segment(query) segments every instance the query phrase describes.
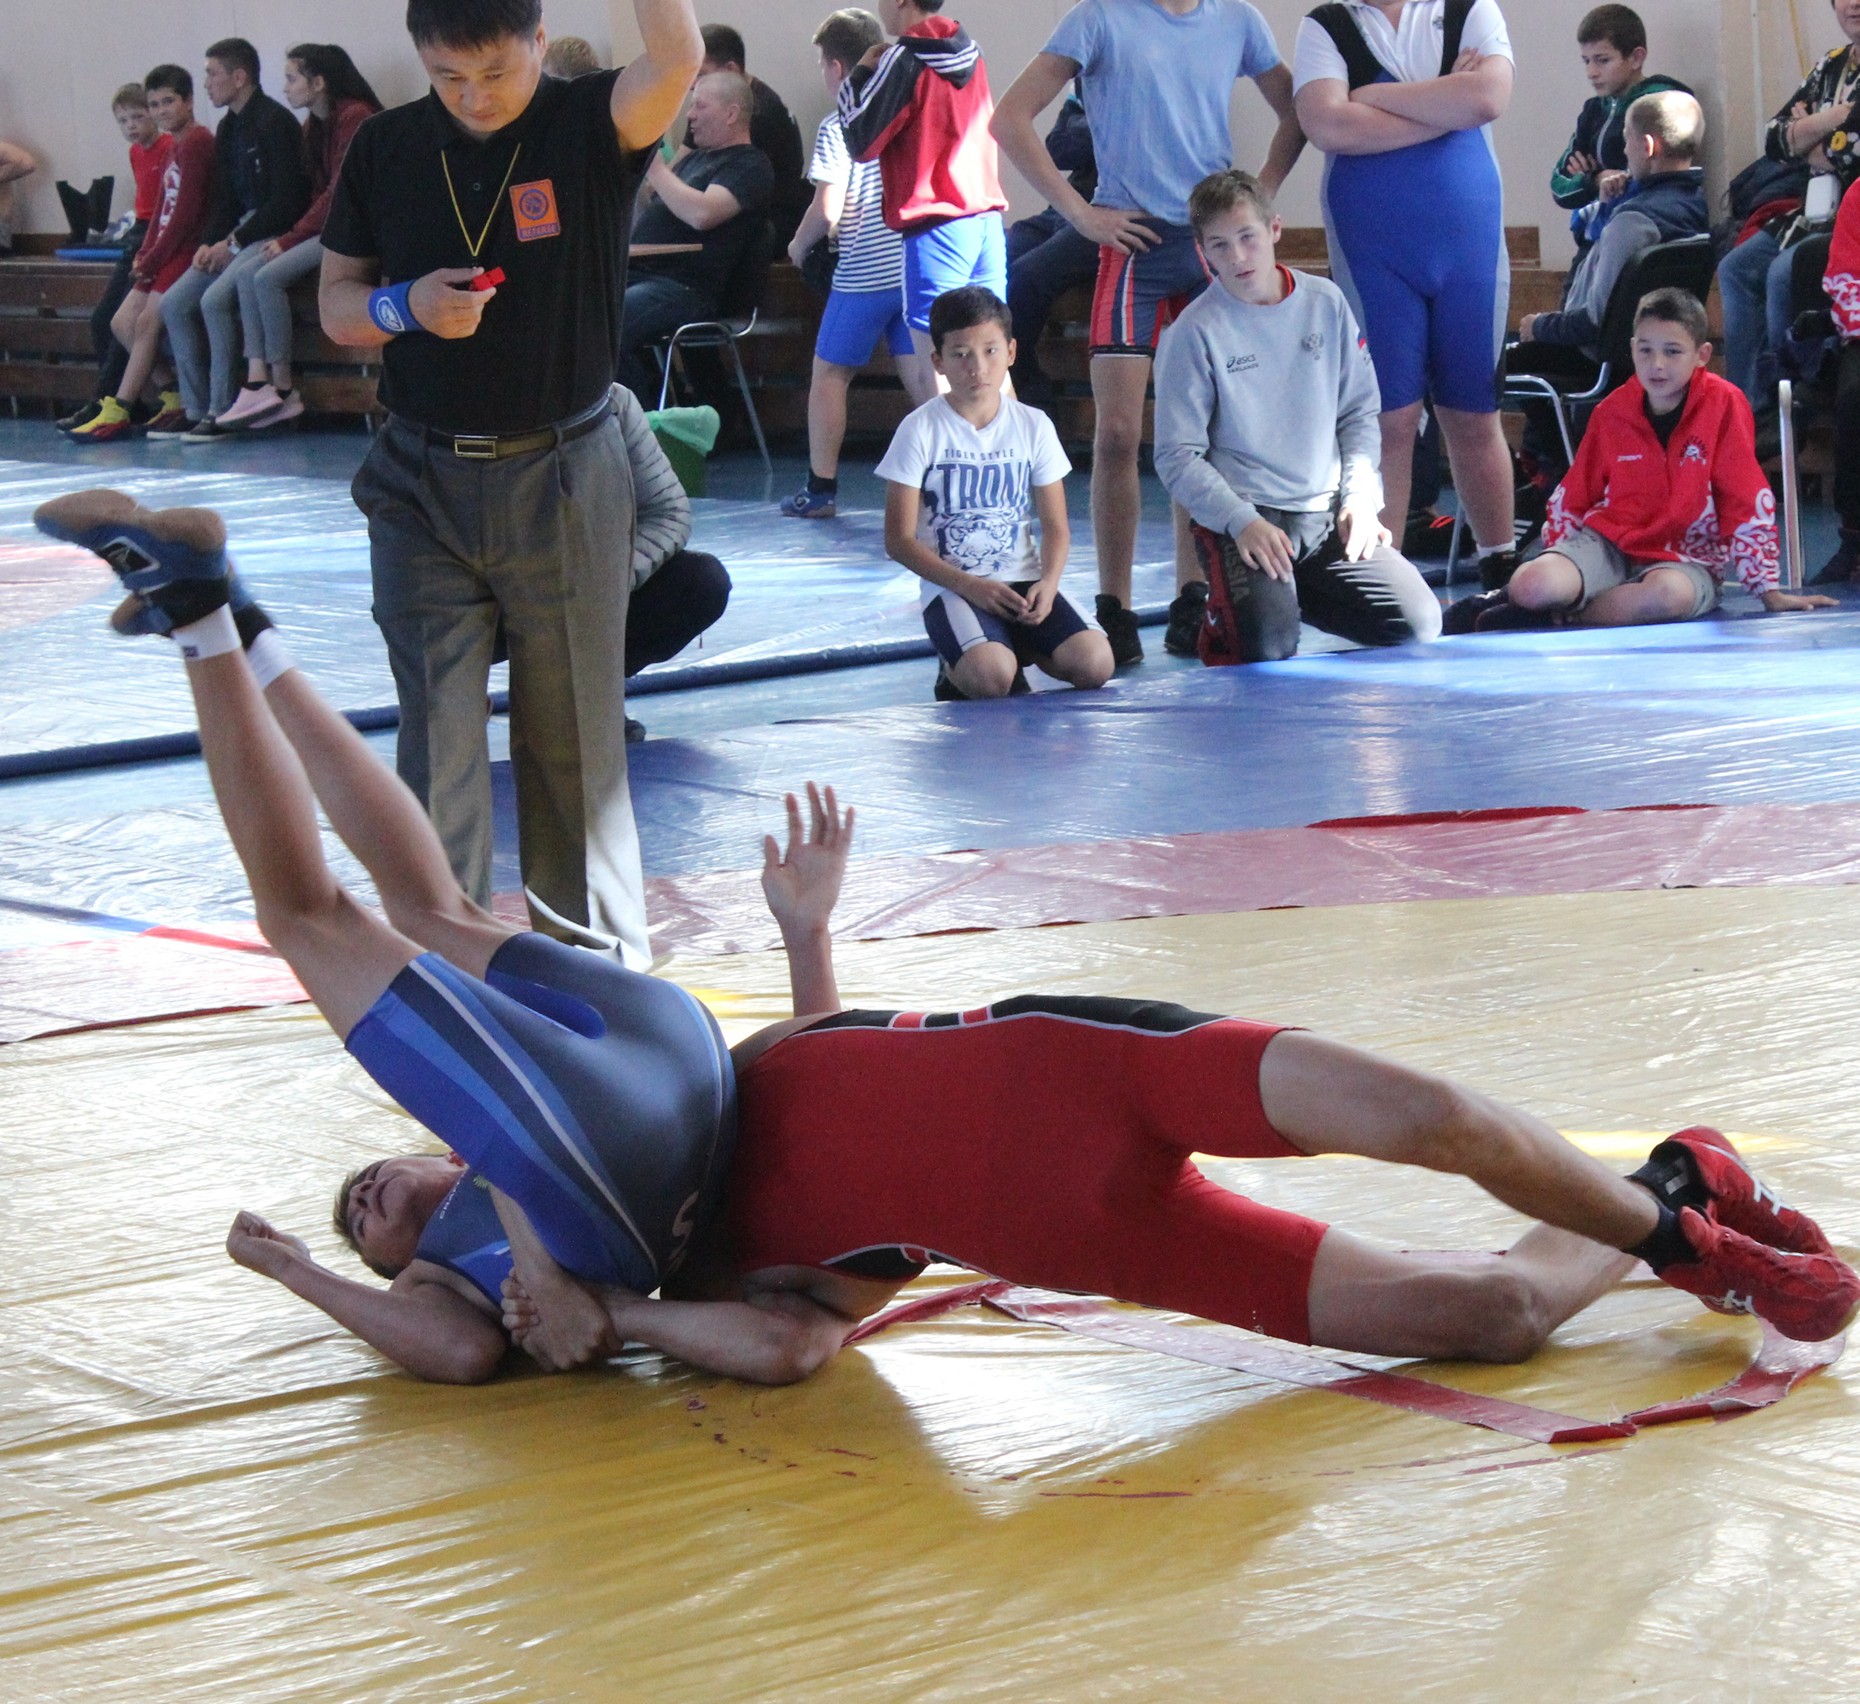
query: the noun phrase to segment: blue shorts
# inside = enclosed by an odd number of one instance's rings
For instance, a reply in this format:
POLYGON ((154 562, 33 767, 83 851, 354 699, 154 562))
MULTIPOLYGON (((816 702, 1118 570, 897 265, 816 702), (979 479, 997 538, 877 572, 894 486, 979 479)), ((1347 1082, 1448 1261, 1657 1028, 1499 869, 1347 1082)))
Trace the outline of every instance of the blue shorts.
POLYGON ((990 212, 953 220, 904 237, 904 309, 906 322, 912 329, 928 333, 931 307, 939 295, 973 284, 987 287, 1005 301, 1007 286, 1005 231, 1000 213, 990 212))
POLYGON ((682 1258, 691 1234, 718 1207, 735 1140, 735 1083, 729 1054, 710 1012, 674 984, 624 969, 615 959, 531 933, 504 942, 481 981, 429 953, 407 965, 349 1034, 347 1050, 391 1097, 478 1173, 521 1205, 557 1263, 584 1278, 650 1293, 682 1258))
POLYGON ((904 318, 902 296, 898 290, 868 291, 845 291, 835 288, 829 295, 817 337, 815 357, 838 366, 857 368, 865 366, 882 335, 889 352, 895 356, 912 354, 915 346, 904 318))
MULTIPOLYGON (((1047 618, 1035 627, 1007 621, 974 605, 955 592, 944 590, 923 610, 924 625, 944 665, 953 666, 967 650, 986 641, 1003 645, 1014 652, 1017 664, 1038 663, 1053 656, 1064 642, 1091 626, 1063 593, 1057 593, 1047 618)), ((1038 581, 1013 582, 1015 590, 1028 594, 1038 581)))
POLYGON ((1148 223, 1163 239, 1151 248, 1128 254, 1114 247, 1101 248, 1089 336, 1091 354, 1153 354, 1161 335, 1187 305, 1202 293, 1212 279, 1193 228, 1152 220, 1148 223))
POLYGON ((1385 411, 1407 407, 1430 396, 1435 404, 1471 413, 1493 413, 1497 406, 1497 369, 1505 335, 1510 275, 1503 228, 1502 192, 1497 168, 1482 133, 1470 129, 1389 153, 1330 157, 1321 192, 1334 281, 1344 290, 1370 348, 1385 411))

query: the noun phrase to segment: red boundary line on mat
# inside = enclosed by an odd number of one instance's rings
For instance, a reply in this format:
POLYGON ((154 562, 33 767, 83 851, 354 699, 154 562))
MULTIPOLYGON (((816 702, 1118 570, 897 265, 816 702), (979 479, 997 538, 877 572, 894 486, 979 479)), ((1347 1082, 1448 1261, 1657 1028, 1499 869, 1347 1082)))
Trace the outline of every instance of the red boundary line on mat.
MULTIPOLYGON (((953 932, 1300 907, 1695 887, 1860 884, 1860 803, 1800 805, 1650 805, 1603 811, 1557 806, 1342 819, 1307 826, 1042 845, 859 860, 849 869, 836 932, 844 939, 890 939, 953 932)), ((655 879, 647 883, 655 949, 723 954, 774 949, 779 940, 761 899, 758 870, 739 870, 655 879)))
POLYGON ((1213 1324, 1193 1328, 1173 1326, 1142 1315, 1116 1313, 1094 1300, 1017 1287, 1001 1280, 986 1280, 953 1287, 896 1307, 867 1320, 845 1340, 851 1345, 898 1324, 929 1319, 974 1301, 1021 1320, 1302 1387, 1322 1389, 1543 1444, 1570 1444, 1629 1438, 1648 1428, 1698 1418, 1723 1419, 1773 1406, 1806 1377, 1837 1362, 1844 1348, 1844 1337, 1813 1344, 1791 1342, 1767 1327, 1752 1363, 1732 1380, 1699 1396, 1639 1409, 1612 1421, 1592 1421, 1331 1358, 1213 1324))

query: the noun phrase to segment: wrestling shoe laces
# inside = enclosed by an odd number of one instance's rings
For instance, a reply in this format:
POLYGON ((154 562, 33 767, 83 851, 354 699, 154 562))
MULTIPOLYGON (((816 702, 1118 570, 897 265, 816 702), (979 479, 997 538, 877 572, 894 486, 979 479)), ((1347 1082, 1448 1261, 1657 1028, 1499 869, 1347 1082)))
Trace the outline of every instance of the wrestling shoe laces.
POLYGON ((47 535, 85 548, 111 565, 125 589, 164 616, 171 628, 190 625, 232 602, 230 567, 225 556, 225 528, 219 517, 209 510, 185 508, 148 512, 123 492, 100 488, 52 499, 35 511, 34 524, 47 535))
POLYGON ((1680 1210, 1680 1225, 1696 1256, 1691 1262, 1674 1261, 1664 1266, 1658 1274, 1662 1281, 1692 1295, 1715 1313, 1755 1315, 1792 1340, 1817 1343, 1842 1334, 1860 1308, 1860 1278, 1839 1258, 1829 1254, 1795 1253, 1771 1247, 1687 1207, 1680 1210))
POLYGON ((1833 1255, 1833 1245, 1811 1217, 1787 1205, 1753 1173, 1727 1137, 1711 1127, 1697 1126, 1683 1129, 1656 1146, 1636 1178, 1675 1210, 1688 1205, 1732 1230, 1779 1249, 1798 1254, 1833 1255))

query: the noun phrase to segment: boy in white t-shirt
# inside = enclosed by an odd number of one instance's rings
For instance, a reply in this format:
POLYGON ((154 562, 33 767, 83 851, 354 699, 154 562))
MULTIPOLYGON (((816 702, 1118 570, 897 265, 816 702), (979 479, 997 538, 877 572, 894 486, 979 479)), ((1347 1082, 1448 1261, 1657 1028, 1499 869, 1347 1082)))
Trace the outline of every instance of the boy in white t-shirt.
POLYGON ((1002 394, 1015 351, 1010 312, 998 295, 983 286, 967 286, 938 296, 929 313, 933 363, 950 388, 905 417, 877 471, 887 481, 886 544, 891 557, 922 577, 924 623, 941 659, 938 698, 999 698, 1026 687, 1019 671, 1029 661, 1077 688, 1099 688, 1114 670, 1109 642, 1059 590, 1070 538, 1063 483, 1071 467, 1048 416, 1002 394), (1038 515, 1037 551, 1029 520, 1038 515))

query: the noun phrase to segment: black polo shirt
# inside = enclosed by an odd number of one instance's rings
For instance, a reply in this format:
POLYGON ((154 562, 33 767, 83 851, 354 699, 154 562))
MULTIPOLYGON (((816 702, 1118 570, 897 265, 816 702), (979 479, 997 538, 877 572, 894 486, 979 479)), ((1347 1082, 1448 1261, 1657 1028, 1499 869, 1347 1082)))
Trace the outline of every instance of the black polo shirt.
POLYGON ((393 413, 444 432, 503 435, 534 431, 591 407, 611 384, 616 369, 628 226, 648 154, 622 148, 609 110, 617 70, 566 81, 545 76, 528 108, 515 122, 483 141, 465 135, 434 94, 372 117, 360 128, 346 156, 321 240, 333 253, 379 261, 383 283, 409 282, 441 267, 501 267, 507 275, 472 337, 453 341, 417 331, 395 337, 383 349, 382 401, 393 413), (475 261, 470 247, 489 226, 475 261))

